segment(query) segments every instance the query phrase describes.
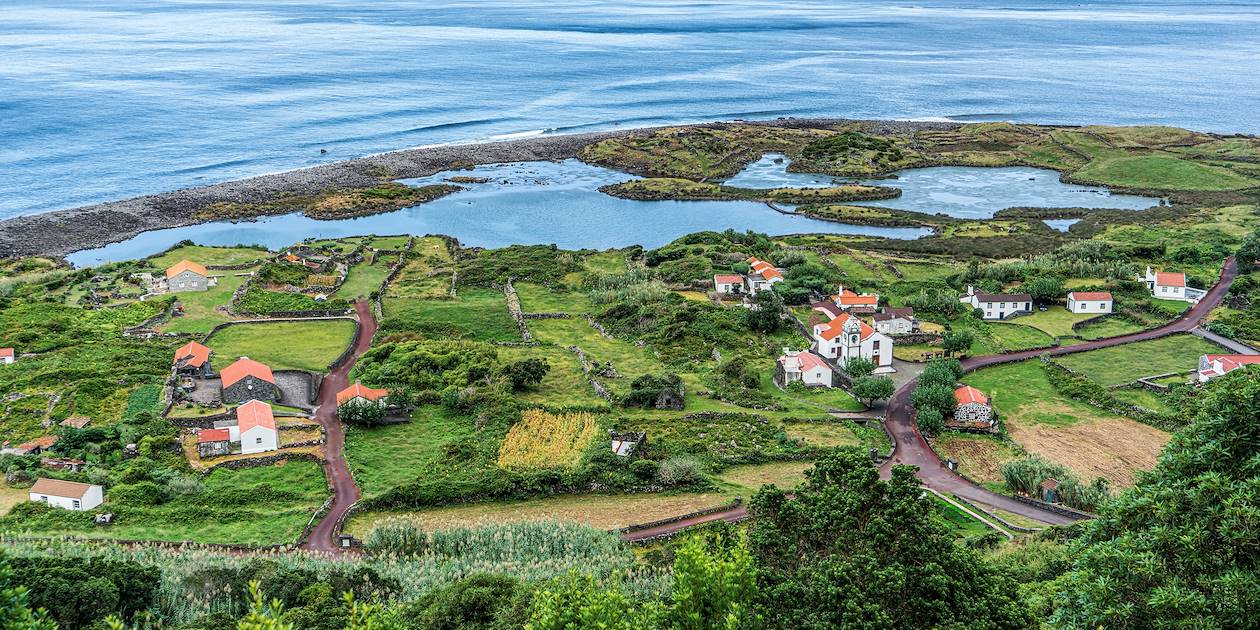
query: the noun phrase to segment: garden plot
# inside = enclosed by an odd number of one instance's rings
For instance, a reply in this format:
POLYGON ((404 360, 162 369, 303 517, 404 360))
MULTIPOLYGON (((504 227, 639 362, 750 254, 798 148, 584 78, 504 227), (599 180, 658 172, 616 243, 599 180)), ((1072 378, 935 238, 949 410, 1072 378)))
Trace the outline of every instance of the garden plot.
POLYGON ((1068 336, 1077 334, 1072 328, 1073 324, 1098 316, 1094 314, 1074 313, 1063 307, 1055 306, 1049 308, 1045 311, 1036 311, 1028 315, 1019 316, 1015 321, 1019 324, 1038 329, 1053 337, 1068 336))
POLYGON ((592 414, 585 412, 554 414, 536 409, 524 411, 519 421, 512 426, 499 449, 498 463, 501 468, 514 469, 571 468, 578 464, 584 452, 600 434, 599 425, 592 414))
POLYGON ((931 440, 932 447, 941 457, 959 462, 959 472, 973 480, 990 487, 1005 486, 1001 468, 1004 463, 1019 458, 1019 453, 1011 445, 991 437, 958 433, 945 433, 931 440))

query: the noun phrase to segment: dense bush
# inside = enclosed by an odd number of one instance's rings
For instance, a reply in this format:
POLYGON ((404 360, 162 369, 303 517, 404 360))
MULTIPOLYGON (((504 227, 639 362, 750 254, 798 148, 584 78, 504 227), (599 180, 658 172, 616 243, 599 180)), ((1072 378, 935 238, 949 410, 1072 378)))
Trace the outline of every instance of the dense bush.
POLYGON ((260 267, 255 275, 256 281, 272 285, 302 287, 306 285, 311 272, 305 265, 286 263, 269 262, 260 267))
POLYGON ((48 609, 63 629, 74 630, 88 627, 106 615, 115 614, 129 621, 135 614, 147 609, 155 603, 160 573, 157 568, 136 563, 51 557, 33 558, 18 557, 10 560, 13 571, 13 581, 28 588, 31 606, 48 609))
POLYGON ((319 301, 305 294, 290 292, 269 291, 256 286, 250 286, 233 307, 237 312, 259 314, 265 314, 279 312, 318 310, 340 310, 349 308, 349 304, 346 300, 338 298, 319 301))
POLYGON ((929 437, 939 435, 944 429, 944 418, 941 412, 936 408, 926 407, 916 411, 916 423, 921 433, 929 437))
POLYGON ((1097 478, 1089 485, 1082 484, 1077 476, 1064 466, 1051 462, 1035 455, 1004 463, 1002 467, 1003 480, 1013 491, 1041 499, 1041 485, 1044 480, 1052 478, 1058 482, 1056 493, 1058 501, 1072 508, 1088 511, 1096 511, 1109 497, 1107 482, 1102 477, 1097 478))
POLYGON ((641 375, 632 381, 630 389, 621 399, 621 405, 628 407, 655 408, 659 400, 672 398, 679 401, 683 399, 684 387, 681 379, 677 374, 668 373, 661 375, 641 375))
POLYGON ((565 275, 581 269, 580 254, 560 250, 554 245, 515 245, 504 248, 479 251, 474 255, 458 260, 458 281, 460 286, 489 287, 506 283, 510 279, 520 282, 531 282, 548 286, 558 286, 565 275))

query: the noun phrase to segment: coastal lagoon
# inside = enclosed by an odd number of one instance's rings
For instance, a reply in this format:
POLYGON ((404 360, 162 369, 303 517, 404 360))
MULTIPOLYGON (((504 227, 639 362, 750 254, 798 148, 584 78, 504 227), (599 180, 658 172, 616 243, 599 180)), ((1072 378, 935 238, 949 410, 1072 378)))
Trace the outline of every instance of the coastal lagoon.
MULTIPOLYGON (((367 234, 442 234, 455 237, 466 246, 494 248, 517 244, 555 244, 566 249, 604 249, 636 245, 654 249, 686 234, 707 230, 749 230, 776 235, 799 233, 825 233, 916 239, 932 233, 926 228, 851 225, 778 212, 763 203, 748 201, 641 201, 612 197, 597 190, 603 186, 636 178, 632 175, 571 159, 557 162, 530 162, 484 165, 468 170, 440 172, 429 177, 399 180, 413 186, 441 183, 458 176, 485 180, 481 183, 461 183, 466 189, 434 201, 392 212, 352 219, 325 221, 294 213, 250 221, 216 222, 146 232, 128 240, 72 254, 66 259, 79 266, 146 257, 187 238, 203 245, 260 244, 272 249, 286 247, 307 237, 328 238, 367 234)), ((1030 168, 977 168, 935 167, 898 172, 897 177, 870 182, 904 188, 903 197, 869 204, 981 219, 1009 206, 1144 208, 1157 204, 1159 199, 1107 193, 1106 189, 1062 184, 1054 171, 1030 168)), ((833 178, 785 172, 786 160, 770 154, 727 182, 752 187, 814 187, 832 185, 833 178)))
POLYGON ((1029 167, 960 167, 950 166, 908 169, 896 172, 889 178, 868 180, 841 178, 815 174, 787 172, 789 160, 781 154, 768 154, 724 184, 748 188, 818 188, 848 183, 858 183, 893 187, 903 190, 900 198, 850 204, 877 206, 971 219, 990 218, 999 210, 1011 207, 1077 207, 1139 210, 1158 205, 1161 199, 1151 197, 1111 193, 1106 187, 1062 183, 1056 171, 1029 167))
POLYGON ((599 187, 632 179, 630 175, 572 160, 557 162, 531 162, 479 166, 472 170, 439 173, 425 178, 401 180, 411 186, 442 182, 453 176, 485 178, 487 183, 463 184, 467 189, 437 200, 394 212, 346 220, 322 221, 295 214, 237 222, 218 222, 146 232, 128 240, 72 254, 66 258, 79 267, 143 257, 163 250, 186 238, 204 245, 261 244, 273 249, 285 247, 307 237, 327 238, 365 234, 442 234, 456 237, 463 245, 492 248, 518 244, 555 244, 565 249, 605 249, 639 244, 649 248, 661 246, 683 235, 704 230, 751 230, 772 234, 805 233, 858 234, 911 240, 931 233, 926 229, 850 225, 779 213, 759 201, 637 201, 611 197, 598 191, 599 187))

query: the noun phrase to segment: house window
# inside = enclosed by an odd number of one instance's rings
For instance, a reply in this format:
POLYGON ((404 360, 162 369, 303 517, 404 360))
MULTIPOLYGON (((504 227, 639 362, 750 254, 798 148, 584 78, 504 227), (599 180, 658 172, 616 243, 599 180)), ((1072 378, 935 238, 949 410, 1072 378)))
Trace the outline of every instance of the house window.
POLYGON ((73 499, 72 504, 73 509, 81 509, 81 504, 79 500, 74 500, 73 499))
POLYGON ((877 356, 880 352, 880 341, 878 340, 874 340, 873 343, 873 354, 877 356))
POLYGON ((47 503, 49 502, 49 498, 50 497, 41 495, 38 500, 42 502, 47 503))
POLYGON ((256 437, 256 445, 261 445, 263 441, 264 440, 260 437, 256 437))

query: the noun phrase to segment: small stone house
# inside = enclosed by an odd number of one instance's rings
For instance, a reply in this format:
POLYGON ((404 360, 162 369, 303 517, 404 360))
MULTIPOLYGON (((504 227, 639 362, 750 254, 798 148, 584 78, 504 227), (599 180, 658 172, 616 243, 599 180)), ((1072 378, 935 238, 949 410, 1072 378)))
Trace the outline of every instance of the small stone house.
POLYGON ((206 291, 212 284, 206 268, 199 264, 187 260, 183 260, 170 267, 165 272, 168 292, 181 292, 206 291))
POLYGON ((178 375, 199 378, 207 378, 212 374, 211 361, 211 349, 195 341, 192 341, 176 350, 173 363, 178 375))
POLYGON ((267 402, 277 402, 280 398, 280 391, 271 369, 266 365, 242 356, 237 361, 222 369, 220 373, 222 391, 221 400, 226 403, 238 403, 250 400, 257 400, 267 402))
POLYGON ((629 457, 640 448, 646 439, 646 432, 618 432, 610 429, 611 450, 614 454, 623 457, 629 457))
POLYGON ((0 454, 27 455, 38 455, 47 452, 59 441, 59 437, 55 435, 47 435, 34 440, 20 444, 16 447, 6 448, 0 451, 0 454))
POLYGON ((1057 479, 1052 477, 1044 479, 1039 485, 1041 500, 1050 503, 1055 503, 1059 502, 1058 491, 1060 483, 1057 479))
POLYGON ((778 358, 775 376, 776 383, 781 387, 785 387, 795 382, 799 382, 807 386, 816 387, 832 387, 834 375, 832 368, 819 356, 809 351, 795 351, 784 347, 783 354, 778 358))
POLYGON ((230 455, 232 451, 231 431, 226 428, 202 429, 198 434, 198 454, 204 458, 209 457, 230 455))
POLYGON ((993 426, 994 422, 993 411, 989 399, 979 390, 966 384, 957 388, 954 393, 956 401, 953 417, 953 425, 969 428, 988 428, 993 426))
POLYGON ((884 307, 881 312, 874 315, 872 319, 876 330, 886 335, 909 334, 917 331, 918 325, 913 309, 909 307, 897 308, 884 307))
POLYGON ((1111 292, 1085 292, 1075 291, 1069 293, 1067 297, 1067 310, 1073 313, 1082 314, 1108 314, 1113 312, 1114 301, 1111 292))
POLYGON ((372 403, 383 407, 386 403, 386 399, 389 393, 387 389, 376 389, 367 387, 356 381, 355 383, 337 393, 336 398, 338 407, 356 401, 366 403, 372 403))
POLYGON ((98 485, 87 484, 44 478, 39 478, 29 490, 29 500, 37 502, 41 502, 54 507, 78 511, 83 511, 91 509, 103 503, 103 488, 98 485))

